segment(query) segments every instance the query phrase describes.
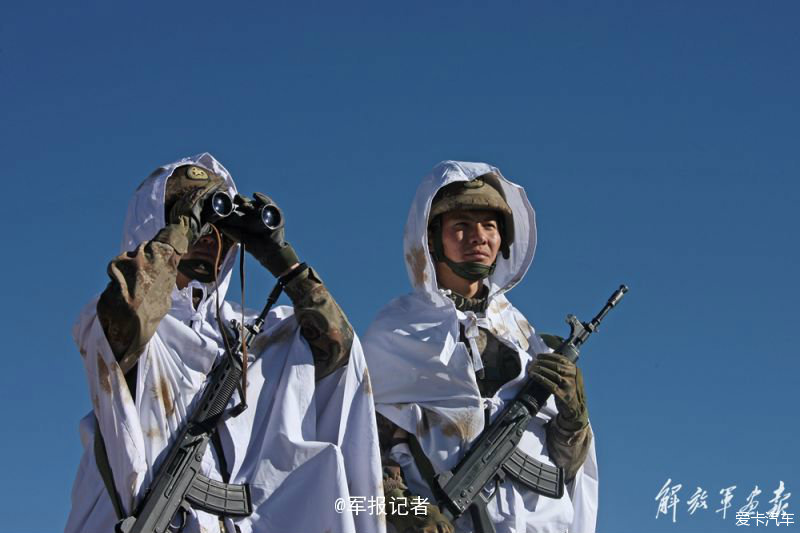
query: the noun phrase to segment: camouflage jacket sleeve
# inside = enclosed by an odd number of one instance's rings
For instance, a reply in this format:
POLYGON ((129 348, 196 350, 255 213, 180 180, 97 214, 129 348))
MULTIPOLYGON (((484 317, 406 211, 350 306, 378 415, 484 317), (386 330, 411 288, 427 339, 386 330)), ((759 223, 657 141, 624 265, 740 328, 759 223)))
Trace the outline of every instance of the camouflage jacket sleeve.
POLYGON ((398 442, 407 442, 408 438, 407 433, 381 414, 376 412, 376 417, 383 474, 383 480, 384 496, 387 498, 407 493, 407 488, 402 469, 398 463, 389 458, 390 451, 393 445, 398 442))
POLYGON ((399 429, 395 424, 381 414, 376 413, 376 419, 383 472, 384 493, 389 493, 398 489, 402 491, 407 488, 403 478, 402 470, 398 464, 389 458, 389 453, 393 443, 395 434, 399 429))
POLYGON ((570 483, 575 477, 579 469, 583 464, 587 456, 592 438, 592 433, 589 425, 576 431, 565 430, 558 423, 558 416, 547 424, 547 446, 550 457, 557 465, 564 468, 566 481, 570 483))
POLYGON ((140 244, 136 250, 121 254, 109 263, 108 270, 110 281, 97 303, 97 314, 110 346, 125 374, 134 367, 146 344, 154 334, 159 323, 171 307, 171 293, 176 281, 177 268, 181 255, 187 251, 188 243, 185 231, 178 225, 168 225, 159 232, 153 240, 140 244))
POLYGON ((393 526, 395 531, 410 531, 452 533, 456 530, 453 525, 442 513, 438 506, 412 493, 407 487, 401 466, 396 462, 389 458, 389 453, 393 445, 400 442, 408 442, 409 434, 378 413, 376 414, 380 449, 381 453, 383 490, 386 506, 386 521, 393 526), (413 509, 413 512, 403 511, 413 509))
POLYGON ((353 329, 346 317, 317 274, 312 268, 307 268, 291 279, 285 286, 285 291, 293 303, 298 323, 301 329, 301 333, 310 345, 315 364, 316 378, 318 380, 332 373, 339 368, 347 364, 354 337, 353 329))

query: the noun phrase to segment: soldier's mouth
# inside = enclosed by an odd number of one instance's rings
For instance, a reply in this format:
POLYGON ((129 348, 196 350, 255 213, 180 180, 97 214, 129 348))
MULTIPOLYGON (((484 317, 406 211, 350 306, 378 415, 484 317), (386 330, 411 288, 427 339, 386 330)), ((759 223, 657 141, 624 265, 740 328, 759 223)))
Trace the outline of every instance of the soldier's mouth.
POLYGON ((209 239, 203 238, 194 245, 190 252, 191 257, 199 259, 203 259, 211 261, 213 263, 216 259, 218 251, 217 243, 215 239, 209 239))
POLYGON ((191 254, 192 258, 207 261, 213 264, 216 260, 217 255, 217 251, 208 249, 201 248, 193 250, 191 254))
POLYGON ((489 258, 490 254, 481 250, 472 250, 464 253, 464 257, 468 259, 478 259, 489 258))

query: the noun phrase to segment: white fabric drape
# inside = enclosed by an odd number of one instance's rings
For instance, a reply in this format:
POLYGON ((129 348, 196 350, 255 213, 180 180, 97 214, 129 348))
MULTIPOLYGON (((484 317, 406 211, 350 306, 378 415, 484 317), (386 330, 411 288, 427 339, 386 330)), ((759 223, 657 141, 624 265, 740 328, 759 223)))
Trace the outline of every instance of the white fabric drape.
MULTIPOLYGON (((526 381, 525 368, 537 353, 550 352, 521 313, 511 305, 505 294, 521 280, 532 262, 536 241, 535 215, 523 189, 503 178, 497 169, 486 164, 445 161, 436 166, 419 187, 410 210, 404 233, 404 250, 407 268, 414 292, 393 300, 382 309, 364 336, 364 348, 371 372, 376 409, 400 427, 415 435, 437 471, 452 469, 484 428, 484 407, 495 417, 526 381), (514 214, 514 239, 508 260, 499 256, 495 272, 485 281, 489 287, 489 300, 485 318, 458 311, 444 289, 439 289, 428 245, 428 218, 433 197, 439 189, 452 182, 469 180, 493 171, 500 177, 498 184, 514 214), (480 365, 473 357, 477 349, 472 341, 479 326, 488 329, 502 342, 518 353, 521 371, 519 375, 499 389, 493 398, 482 400, 474 374, 480 365), (468 343, 459 342, 460 325, 464 328, 468 343)), ((488 510, 499 532, 571 533, 593 533, 595 524, 597 500, 597 469, 593 442, 588 458, 564 497, 558 500, 538 496, 508 480, 501 484, 488 510)), ((541 461, 552 465, 547 449, 545 424, 557 414, 552 398, 531 423, 520 444, 521 450, 541 461)), ((421 477, 406 446, 398 445, 391 450, 393 456, 403 467, 412 492, 428 497, 433 497, 421 477)), ((472 531, 471 519, 466 515, 455 523, 460 532, 472 531)))
MULTIPOLYGON (((224 452, 232 472, 231 483, 250 483, 254 511, 251 517, 234 520, 243 533, 264 532, 306 533, 312 531, 379 533, 386 528, 376 515, 337 512, 335 500, 352 496, 371 497, 381 495, 380 463, 369 377, 358 338, 354 341, 348 365, 316 383, 312 354, 308 343, 301 335, 291 307, 277 306, 269 313, 262 332, 251 347, 248 371, 248 410, 219 426, 224 452)), ((116 517, 95 463, 93 449, 95 415, 104 438, 116 487, 128 514, 139 502, 202 389, 207 374, 224 349, 216 321, 213 286, 192 282, 185 290, 173 290, 173 304, 139 359, 135 402, 96 317, 96 299, 86 306, 75 325, 74 336, 84 362, 93 409, 81 422, 80 430, 84 451, 72 492, 72 509, 64 532, 113 531, 116 517), (200 287, 206 296, 196 310, 191 303, 191 290, 200 287)), ((164 224, 163 202, 166 179, 178 165, 198 164, 226 178, 231 193, 236 192, 230 175, 210 154, 201 154, 157 169, 137 190, 129 206, 122 247, 126 251, 153 237, 164 224)), ((217 516, 193 511, 185 528, 186 533, 211 533, 220 531, 217 516)), ((236 253, 236 246, 225 258, 218 295, 221 301, 229 284, 236 253)), ((203 475, 222 480, 211 446, 203 458, 203 475)), ((222 320, 241 319, 241 309, 226 302, 221 307, 222 320)), ((258 312, 246 311, 245 320, 253 320, 258 312)), ((228 531, 233 531, 233 523, 226 519, 228 531)), ((237 392, 230 404, 239 403, 237 392)))

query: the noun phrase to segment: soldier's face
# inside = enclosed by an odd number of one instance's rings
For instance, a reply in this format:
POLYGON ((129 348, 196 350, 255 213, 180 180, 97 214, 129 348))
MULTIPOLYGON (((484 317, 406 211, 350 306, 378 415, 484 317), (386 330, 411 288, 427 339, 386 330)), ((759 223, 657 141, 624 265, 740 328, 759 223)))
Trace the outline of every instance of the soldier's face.
POLYGON ((495 261, 501 245, 501 235, 499 229, 498 216, 496 212, 491 210, 458 210, 442 214, 442 243, 445 256, 453 262, 477 262, 488 266, 492 265, 495 261))
POLYGON ((201 236, 181 258, 181 263, 176 281, 179 289, 184 288, 193 279, 209 283, 214 277, 213 270, 219 251, 219 263, 216 274, 218 275, 228 251, 233 244, 231 240, 224 236, 221 250, 220 251, 216 234, 212 233, 201 236))
MULTIPOLYGON (((182 259, 190 259, 201 260, 210 264, 214 265, 217 259, 217 255, 219 250, 218 240, 214 233, 204 235, 197 240, 182 259)), ((232 242, 223 236, 223 243, 219 261, 222 263, 232 242)))

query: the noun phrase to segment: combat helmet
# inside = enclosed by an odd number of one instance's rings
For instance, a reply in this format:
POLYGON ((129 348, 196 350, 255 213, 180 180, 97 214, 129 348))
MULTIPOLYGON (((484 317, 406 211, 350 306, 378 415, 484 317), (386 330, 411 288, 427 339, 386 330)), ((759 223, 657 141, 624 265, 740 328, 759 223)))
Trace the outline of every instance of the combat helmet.
POLYGON ((168 220, 171 209, 179 199, 193 190, 198 189, 205 189, 224 185, 224 180, 211 171, 196 165, 183 165, 174 169, 174 170, 167 180, 166 185, 164 203, 165 216, 168 220))
POLYGON ((491 210, 499 213, 498 223, 501 236, 500 252, 503 258, 508 259, 514 235, 513 214, 506 200, 500 184, 500 177, 493 171, 470 180, 451 183, 441 188, 433 198, 429 218, 429 228, 432 234, 433 246, 432 255, 434 260, 447 263, 450 268, 460 276, 473 281, 487 277, 493 273, 496 263, 488 266, 473 262, 456 263, 445 256, 443 249, 441 215, 448 212, 458 210, 491 210))

